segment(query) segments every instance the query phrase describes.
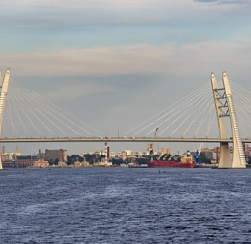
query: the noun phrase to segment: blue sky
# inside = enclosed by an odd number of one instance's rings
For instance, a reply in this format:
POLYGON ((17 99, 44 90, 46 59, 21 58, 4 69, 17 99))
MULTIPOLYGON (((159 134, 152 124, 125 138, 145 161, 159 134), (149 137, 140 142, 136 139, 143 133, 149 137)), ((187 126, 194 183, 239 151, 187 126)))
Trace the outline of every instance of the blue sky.
MULTIPOLYGON (((92 124, 101 131, 107 131, 108 126, 111 134, 117 134, 117 127, 122 127, 126 131, 166 107, 177 98, 173 93, 177 93, 182 97, 187 91, 191 91, 209 81, 210 73, 214 71, 219 80, 224 69, 231 79, 250 90, 251 86, 249 82, 251 53, 251 1, 211 0, 192 1, 188 0, 105 0, 70 1, 66 0, 59 1, 53 0, 9 0, 0 2, 0 61, 2 70, 11 67, 11 76, 24 84, 29 86, 48 99, 76 114, 81 110, 81 104, 91 97, 94 110, 98 109, 103 119, 97 119, 91 110, 88 110, 87 122, 92 124), (111 120, 105 117, 110 113, 115 114, 123 110, 123 114, 111 120), (154 95, 166 97, 162 100, 154 101, 154 95), (132 108, 137 108, 137 115, 132 116, 132 108), (69 90, 74 91, 70 97, 65 95, 69 90), (175 91, 167 96, 165 92, 170 90, 175 91), (114 99, 121 100, 114 104, 114 99), (126 94, 130 94, 130 100, 126 94), (105 102, 106 106, 101 108, 105 102)), ((69 152, 81 153, 81 146, 72 148, 68 145, 69 152)), ((124 145, 114 147, 115 151, 123 149, 124 145)), ((139 149, 145 150, 146 145, 139 145, 139 149)), ((86 145, 87 149, 91 150, 91 146, 86 145)))

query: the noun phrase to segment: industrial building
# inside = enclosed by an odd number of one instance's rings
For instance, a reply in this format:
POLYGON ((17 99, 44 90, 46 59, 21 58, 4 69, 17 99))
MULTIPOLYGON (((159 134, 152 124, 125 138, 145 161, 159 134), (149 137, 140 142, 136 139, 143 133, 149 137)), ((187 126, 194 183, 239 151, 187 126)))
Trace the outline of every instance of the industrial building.
POLYGON ((67 162, 67 150, 59 149, 57 150, 53 150, 45 149, 45 160, 49 160, 48 161, 52 159, 53 161, 57 159, 59 159, 60 162, 67 162))

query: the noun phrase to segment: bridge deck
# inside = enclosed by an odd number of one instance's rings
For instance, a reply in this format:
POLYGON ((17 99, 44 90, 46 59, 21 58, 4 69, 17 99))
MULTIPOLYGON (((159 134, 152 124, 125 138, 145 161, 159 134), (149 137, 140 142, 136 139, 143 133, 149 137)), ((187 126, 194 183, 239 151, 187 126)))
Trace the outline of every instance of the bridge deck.
MULTIPOLYGON (((80 138, 73 137, 55 138, 57 137, 53 138, 2 138, 0 139, 0 143, 13 143, 34 142, 189 142, 202 143, 200 142, 207 143, 216 143, 225 142, 232 143, 233 141, 230 137, 229 139, 209 138, 162 138, 140 137, 78 137, 80 138)), ((251 143, 251 139, 247 138, 242 140, 243 143, 251 143)))

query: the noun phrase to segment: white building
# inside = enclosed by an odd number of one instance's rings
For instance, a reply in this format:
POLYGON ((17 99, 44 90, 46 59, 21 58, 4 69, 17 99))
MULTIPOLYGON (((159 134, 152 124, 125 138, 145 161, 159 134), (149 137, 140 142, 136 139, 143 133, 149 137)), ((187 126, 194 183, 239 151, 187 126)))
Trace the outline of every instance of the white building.
POLYGON ((109 152, 109 157, 115 157, 116 155, 116 153, 114 152, 109 152))

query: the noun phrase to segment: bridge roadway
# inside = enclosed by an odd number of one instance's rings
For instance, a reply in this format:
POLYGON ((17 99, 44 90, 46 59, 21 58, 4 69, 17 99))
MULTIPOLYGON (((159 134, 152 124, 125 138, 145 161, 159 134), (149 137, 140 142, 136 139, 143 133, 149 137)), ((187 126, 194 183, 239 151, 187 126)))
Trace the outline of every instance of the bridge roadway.
MULTIPOLYGON (((66 137, 62 138, 56 137, 54 138, 2 138, 0 139, 0 143, 17 143, 50 142, 102 142, 154 142, 181 142, 192 143, 190 142, 199 143, 215 143, 226 142, 231 143, 233 142, 232 138, 225 139, 213 138, 165 138, 159 137, 155 138, 147 137, 66 137)), ((247 138, 241 140, 244 143, 251 143, 251 139, 247 138)))

